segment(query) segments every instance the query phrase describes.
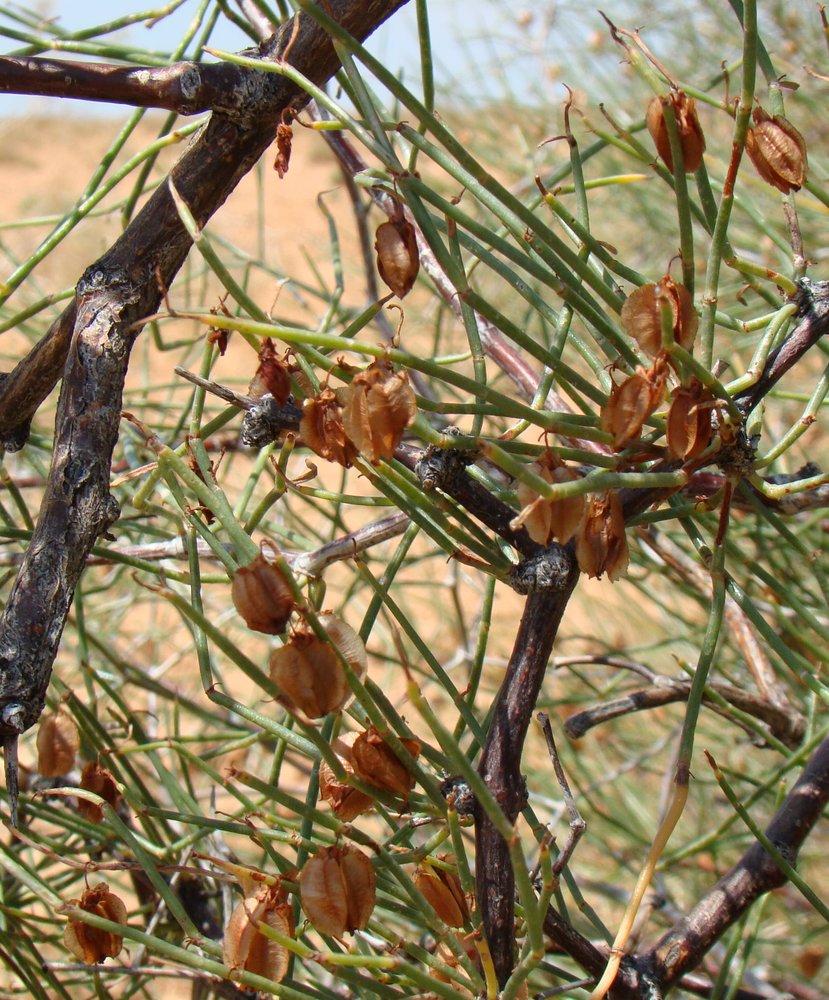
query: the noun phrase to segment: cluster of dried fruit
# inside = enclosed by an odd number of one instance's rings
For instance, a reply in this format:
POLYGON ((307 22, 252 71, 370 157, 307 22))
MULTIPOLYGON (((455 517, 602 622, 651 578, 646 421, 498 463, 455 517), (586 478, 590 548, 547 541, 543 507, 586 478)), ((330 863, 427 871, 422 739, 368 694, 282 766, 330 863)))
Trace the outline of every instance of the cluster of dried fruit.
POLYGON ((318 395, 305 400, 300 428, 303 442, 321 457, 349 467, 358 453, 374 464, 382 460, 390 460, 406 429, 414 421, 416 414, 416 399, 406 371, 395 370, 389 359, 381 358, 353 377, 350 384, 335 391, 325 386, 318 395))
MULTIPOLYGON (((782 115, 771 116, 759 105, 752 111, 753 125, 747 130, 745 147, 749 158, 762 179, 783 193, 799 190, 806 180, 807 168, 807 151, 805 141, 797 129, 782 115)), ((675 88, 666 96, 653 98, 647 107, 646 124, 659 156, 670 171, 674 170, 673 157, 664 113, 670 108, 674 118, 685 172, 694 172, 700 167, 705 149, 705 140, 696 109, 696 102, 682 90, 675 88)))

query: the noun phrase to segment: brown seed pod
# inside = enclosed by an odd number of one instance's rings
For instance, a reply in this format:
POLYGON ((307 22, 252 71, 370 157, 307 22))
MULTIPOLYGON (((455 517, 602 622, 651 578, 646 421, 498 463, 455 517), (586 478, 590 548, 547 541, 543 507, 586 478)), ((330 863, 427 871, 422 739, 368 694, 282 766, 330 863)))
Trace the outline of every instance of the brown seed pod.
POLYGON ((233 970, 243 970, 280 983, 288 971, 290 953, 282 944, 264 934, 260 928, 262 924, 286 937, 293 936, 294 928, 291 909, 280 889, 262 885, 255 893, 240 901, 234 909, 226 928, 223 940, 223 961, 233 970))
MULTIPOLYGON (((113 808, 117 807, 122 798, 114 777, 110 771, 102 767, 96 762, 90 762, 82 770, 79 787, 85 791, 89 791, 99 796, 113 808)), ((78 811, 83 818, 92 823, 97 824, 103 820, 103 807, 83 798, 78 798, 78 811)))
POLYGON ((375 249, 377 256, 377 265, 380 276, 390 289, 401 299, 411 290, 419 270, 419 257, 414 227, 403 217, 402 210, 396 218, 381 224, 376 231, 375 249))
POLYGON ((754 109, 752 116, 755 124, 747 130, 745 148, 750 159, 761 178, 783 193, 799 190, 806 180, 808 165, 806 143, 799 131, 782 115, 771 116, 759 106, 754 109))
MULTIPOLYGON (((392 793, 405 795, 414 787, 415 778, 385 742, 377 729, 373 725, 357 737, 352 748, 352 763, 355 774, 365 782, 375 787, 392 793)), ((415 759, 419 756, 421 745, 414 739, 402 739, 401 742, 415 759)))
POLYGON ((329 635, 330 643, 320 639, 309 629, 298 630, 287 643, 272 653, 270 659, 270 677, 281 690, 280 702, 292 712, 300 711, 309 719, 317 719, 344 707, 352 694, 344 666, 337 652, 337 648, 356 675, 361 676, 367 665, 365 648, 357 633, 344 622, 332 614, 319 615, 320 623, 329 635))
POLYGON ((258 354, 258 364, 255 374, 248 387, 248 394, 257 398, 267 393, 272 395, 277 404, 281 406, 286 403, 291 391, 291 384, 288 366, 285 361, 278 357, 272 338, 264 338, 258 354))
MULTIPOLYGON (((527 484, 519 483, 517 489, 518 501, 522 508, 518 516, 509 525, 514 531, 523 526, 534 541, 542 545, 547 545, 555 539, 564 545, 575 534, 584 512, 585 500, 584 495, 558 500, 548 500, 541 497, 527 484)), ((559 462, 551 452, 545 452, 531 470, 549 483, 562 483, 578 480, 578 474, 559 462)))
POLYGON ((376 877, 370 858, 355 847, 348 845, 324 848, 305 863, 299 877, 301 905, 308 918, 318 932, 337 938, 366 927, 376 902, 376 877))
POLYGON ((658 154, 669 170, 673 173, 674 168, 669 137, 664 115, 664 109, 671 105, 676 123, 683 159, 684 172, 695 172, 701 164, 705 146, 705 140, 697 114, 695 100, 681 90, 672 90, 667 97, 654 97, 649 103, 646 115, 646 124, 658 154))
POLYGON ((416 870, 413 876, 413 882, 433 908, 440 919, 449 926, 462 927, 469 919, 469 908, 456 872, 430 865, 424 865, 416 870))
POLYGON ((666 357, 662 354, 657 357, 651 369, 637 368, 634 374, 618 384, 614 383, 607 402, 601 409, 601 428, 613 435, 613 448, 619 451, 631 440, 639 437, 645 421, 656 409, 663 399, 667 372, 666 357))
MULTIPOLYGON (((64 943, 67 948, 78 960, 90 965, 101 963, 108 957, 116 957, 122 949, 123 939, 121 935, 95 927, 78 920, 70 918, 64 933, 64 943)), ((119 897, 110 891, 107 882, 102 882, 91 888, 87 888, 80 899, 69 900, 69 905, 119 924, 127 925, 127 913, 123 902, 119 897)))
POLYGON ((61 705, 55 713, 42 716, 40 720, 37 739, 38 759, 37 770, 45 778, 62 777, 72 770, 80 745, 78 729, 73 720, 61 705))
POLYGON ((274 162, 274 169, 281 180, 288 172, 291 155, 293 132, 290 124, 285 122, 280 122, 277 127, 276 136, 276 142, 277 150, 274 162))
POLYGON ((698 318, 691 295, 683 285, 677 285, 667 273, 657 284, 648 283, 633 291, 623 304, 620 317, 623 330, 636 341, 644 352, 653 358, 662 351, 661 301, 667 301, 671 311, 674 340, 688 352, 692 349, 698 325, 698 318))
POLYGON ((416 398, 405 371, 395 371, 390 361, 382 357, 354 377, 351 384, 340 391, 340 399, 343 404, 342 421, 348 436, 360 452, 374 465, 381 459, 388 460, 392 458, 395 449, 402 439, 404 431, 416 417, 416 398))
MULTIPOLYGON (((328 763, 324 760, 320 766, 319 777, 321 798, 329 804, 337 817, 343 822, 349 822, 372 808, 374 800, 368 795, 350 785, 339 780, 328 763)), ((347 774, 355 774, 352 756, 352 747, 359 735, 355 732, 345 734, 332 744, 332 748, 342 764, 347 774)))
POLYGON ((580 569, 588 576, 596 578, 606 573, 612 582, 626 575, 628 563, 628 552, 622 508, 618 493, 612 491, 592 498, 584 520, 576 537, 576 555, 580 569))
POLYGON ((284 632, 294 607, 294 595, 288 582, 280 569, 260 552, 251 563, 239 568, 234 575, 231 588, 231 595, 235 607, 250 629, 270 635, 280 634, 284 632))
POLYGON ((300 424, 300 433, 303 443, 318 455, 330 461, 334 461, 347 468, 351 466, 359 451, 346 432, 342 417, 342 408, 333 390, 326 386, 316 397, 306 399, 303 404, 303 414, 300 424))
POLYGON ((692 378, 687 386, 680 386, 673 392, 667 420, 666 433, 668 449, 672 457, 684 460, 696 458, 708 447, 712 436, 712 412, 713 396, 696 378, 692 378))

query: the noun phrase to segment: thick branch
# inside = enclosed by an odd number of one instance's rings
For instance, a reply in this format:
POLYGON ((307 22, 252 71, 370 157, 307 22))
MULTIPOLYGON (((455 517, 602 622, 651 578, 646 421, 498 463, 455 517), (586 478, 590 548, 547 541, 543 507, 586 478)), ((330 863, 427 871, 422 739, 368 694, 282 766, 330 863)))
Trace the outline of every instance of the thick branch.
MULTIPOLYGON (((636 963, 640 969, 648 971, 663 988, 669 988, 686 972, 696 967, 709 949, 748 909, 763 894, 784 884, 787 879, 762 846, 756 842, 740 860, 687 915, 665 934, 653 948, 636 963)), ((791 864, 795 863, 799 849, 821 816, 829 800, 829 739, 825 739, 816 749, 795 785, 778 810, 765 833, 791 864)))
MULTIPOLYGON (((77 315, 58 408, 52 466, 38 522, 0 622, 0 736, 9 748, 18 735, 36 722, 43 706, 52 666, 77 581, 93 543, 118 515, 117 506, 109 493, 110 462, 117 437, 123 386, 130 350, 141 320, 158 309, 162 287, 167 287, 189 252, 190 243, 165 183, 157 191, 114 246, 84 274, 76 290, 77 315)), ((213 214, 268 146, 281 111, 306 100, 304 95, 284 78, 274 77, 278 100, 270 99, 255 127, 246 127, 217 114, 172 170, 172 181, 201 226, 213 214)), ((321 83, 339 68, 331 41, 311 18, 300 14, 296 35, 291 21, 265 47, 269 57, 274 57, 291 41, 291 60, 308 78, 321 83)), ((327 9, 361 40, 406 0, 329 0, 327 9)), ((8 412, 0 390, 0 415, 8 412)))

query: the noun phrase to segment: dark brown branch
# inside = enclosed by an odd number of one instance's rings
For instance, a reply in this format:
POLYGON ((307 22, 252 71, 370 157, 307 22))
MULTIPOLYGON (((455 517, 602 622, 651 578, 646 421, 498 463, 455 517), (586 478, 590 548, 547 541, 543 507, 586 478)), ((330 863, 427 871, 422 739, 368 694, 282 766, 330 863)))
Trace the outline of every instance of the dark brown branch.
MULTIPOLYGON (((528 595, 505 677, 498 694, 479 767, 479 772, 510 823, 514 823, 525 802, 521 769, 521 758, 526 735, 560 622, 579 575, 571 545, 570 551, 571 569, 560 589, 530 591, 528 595)), ((476 883, 477 897, 499 984, 503 986, 514 968, 515 958, 514 906, 515 878, 507 844, 490 818, 481 809, 476 818, 476 883)))
MULTIPOLYGON (((748 909, 760 896, 786 883, 786 877, 759 843, 754 843, 740 860, 685 917, 663 936, 651 950, 637 961, 637 966, 650 975, 666 990, 686 972, 696 967, 709 949, 748 909)), ((795 864, 800 847, 821 817, 829 799, 829 739, 825 739, 816 749, 793 788, 780 807, 766 830, 766 835, 791 864, 795 864)))
POLYGON ((168 110, 186 116, 214 110, 233 118, 249 119, 255 108, 269 102, 267 94, 274 89, 277 77, 230 63, 199 63, 186 61, 167 66, 124 66, 36 57, 0 57, 0 93, 36 95, 168 110))
MULTIPOLYGON (((186 257, 191 245, 166 185, 162 184, 112 248, 82 276, 76 290, 74 331, 58 406, 52 466, 38 521, 0 622, 0 737, 8 748, 41 714, 56 651, 79 577, 93 543, 118 517, 117 505, 109 493, 110 464, 119 426, 122 390, 132 344, 143 319, 156 311, 162 295, 186 257)), ((275 75, 276 86, 255 125, 248 127, 215 114, 204 131, 173 168, 171 179, 200 226, 204 224, 268 147, 281 112, 308 99, 291 83, 275 75)), ((339 68, 333 45, 313 19, 301 14, 296 34, 291 21, 264 48, 272 59, 291 41, 291 60, 307 76, 320 84, 339 68)), ((328 9, 353 34, 362 40, 406 0, 329 0, 328 9)), ((0 412, 8 414, 0 385, 0 412)), ((7 766, 7 788, 16 777, 7 766)))
MULTIPOLYGON (((628 714, 687 700, 692 681, 660 676, 656 676, 652 687, 631 692, 623 696, 572 715, 565 721, 564 728, 570 738, 579 739, 594 726, 628 714)), ((799 712, 777 706, 765 699, 728 683, 712 682, 709 686, 712 691, 740 710, 764 722, 774 736, 788 747, 795 748, 801 744, 807 722, 799 712)), ((734 721, 733 717, 706 692, 702 699, 708 707, 734 721)))

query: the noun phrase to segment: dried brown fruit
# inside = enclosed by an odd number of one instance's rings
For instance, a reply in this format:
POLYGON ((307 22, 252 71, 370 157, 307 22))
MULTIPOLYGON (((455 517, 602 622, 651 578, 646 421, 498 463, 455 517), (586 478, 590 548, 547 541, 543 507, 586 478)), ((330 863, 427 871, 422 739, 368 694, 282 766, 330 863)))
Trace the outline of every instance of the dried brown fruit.
POLYGON ((457 873, 442 867, 425 865, 414 872, 413 882, 433 908, 440 919, 449 926, 462 927, 469 919, 469 909, 457 873))
POLYGON ((684 460, 695 458, 707 448, 712 436, 712 412, 713 398, 711 394, 696 378, 692 378, 688 386, 679 386, 673 393, 666 426, 666 434, 668 449, 672 457, 684 460))
POLYGON ((288 170, 290 161, 292 146, 293 131, 289 123, 281 122, 277 125, 276 140, 277 151, 274 162, 274 168, 280 179, 284 178, 288 170))
POLYGON ((324 848, 305 863, 299 877, 301 904, 310 922, 321 933, 340 939, 344 933, 366 928, 376 902, 376 877, 370 858, 355 847, 348 845, 324 848))
MULTIPOLYGON (((518 501, 522 508, 518 516, 509 525, 514 531, 523 526, 534 541, 542 545, 548 545, 554 538, 564 545, 575 534, 584 512, 585 497, 581 495, 560 500, 549 500, 541 497, 528 485, 520 482, 517 489, 518 501)), ((551 452, 547 452, 532 467, 532 471, 549 483, 561 483, 574 481, 580 478, 577 473, 560 463, 551 452)))
POLYGON ((359 451, 372 463, 391 459, 395 449, 402 439, 404 431, 416 417, 416 399, 407 374, 404 370, 395 371, 390 361, 382 357, 354 377, 350 385, 341 390, 339 396, 343 405, 342 418, 346 433, 359 451))
POLYGON ((629 441, 639 437, 645 421, 656 409, 663 399, 667 372, 667 367, 664 354, 658 356, 650 370, 640 367, 620 384, 613 383, 607 403, 601 409, 601 428, 613 435, 613 448, 619 451, 629 441))
POLYGON ((576 555, 580 569, 589 577, 599 577, 606 573, 612 582, 627 574, 628 554, 622 506, 617 492, 612 491, 592 498, 584 520, 576 537, 576 555))
POLYGON ((291 392, 291 385, 288 367, 284 361, 277 356, 273 340, 269 338, 264 338, 258 354, 258 366, 248 389, 248 394, 255 397, 259 397, 267 393, 271 394, 278 405, 283 406, 286 402, 291 392))
MULTIPOLYGON (((415 778, 383 739, 379 732, 374 726, 370 727, 358 736, 352 747, 352 764, 356 775, 368 784, 383 790, 397 794, 406 794, 414 787, 415 778)), ((419 756, 421 747, 418 741, 411 739, 402 739, 401 743, 415 759, 419 756)))
POLYGON ((270 677, 280 689, 280 702, 291 711, 299 711, 309 718, 317 719, 342 708, 350 698, 351 692, 345 669, 337 649, 358 677, 364 672, 367 663, 365 647, 356 632, 333 614, 319 615, 320 623, 329 635, 330 643, 320 639, 309 629, 298 630, 285 645, 274 651, 270 658, 270 677))
POLYGON ((414 227, 405 219, 401 210, 396 217, 380 225, 376 232, 375 250, 377 255, 377 264, 380 277, 399 298, 403 298, 411 290, 419 270, 419 257, 414 227))
POLYGON ((698 325, 698 319, 691 294, 683 285, 677 285, 667 273, 658 283, 648 283, 633 291, 626 300, 621 311, 621 324, 626 333, 634 339, 647 355, 654 357, 662 351, 661 301, 666 301, 670 307, 674 340, 688 352, 692 349, 698 325))
MULTIPOLYGON (((122 798, 114 777, 110 771, 102 767, 96 762, 90 762, 82 770, 79 788, 96 794, 115 809, 122 798)), ((103 817, 103 807, 83 798, 78 798, 78 810, 81 816, 88 821, 95 824, 100 823, 103 817)))
POLYGON ((303 414, 300 424, 300 434, 304 444, 318 455, 330 461, 334 461, 347 468, 351 466, 359 451, 347 434, 343 421, 342 408, 333 390, 326 386, 316 397, 306 399, 303 404, 303 414))
MULTIPOLYGON (((332 808, 336 816, 343 822, 349 822, 372 808, 374 800, 368 795, 350 785, 339 780, 328 763, 323 761, 319 770, 320 795, 332 808)), ((347 774, 355 774, 352 756, 352 747, 358 736, 356 732, 345 734, 331 745, 347 774)))
POLYGON ((74 721, 61 706, 55 713, 42 716, 40 720, 37 739, 38 759, 37 771, 44 777, 49 778, 65 776, 73 769, 80 744, 79 733, 74 721))
POLYGON ((648 106, 646 117, 646 125, 660 157, 670 171, 674 169, 669 137, 663 111, 669 104, 672 106, 683 157, 684 172, 695 172, 702 163, 702 157, 705 150, 705 140, 697 114, 695 100, 681 90, 672 90, 667 97, 653 97, 648 106))
POLYGON ((236 609, 250 629, 270 635, 283 634, 294 607, 294 595, 288 582, 280 569, 260 552, 251 563, 239 568, 234 575, 231 588, 231 596, 236 609))
POLYGON ((807 151, 805 141, 797 129, 782 115, 771 116, 758 105, 753 112, 754 125, 749 128, 746 135, 746 151, 756 170, 765 181, 784 193, 799 190, 805 182, 807 173, 807 151))
MULTIPOLYGON (((102 962, 108 957, 116 957, 122 949, 123 939, 121 935, 95 927, 76 919, 70 919, 64 933, 64 943, 67 948, 78 960, 90 965, 102 962)), ((91 888, 86 889, 81 898, 69 900, 69 905, 119 924, 127 925, 127 913, 123 902, 119 897, 110 891, 107 882, 102 882, 91 888)))
POLYGON ((240 901, 234 909, 226 928, 223 940, 223 961, 233 970, 243 970, 280 983, 288 971, 290 954, 287 948, 272 938, 265 935, 260 928, 263 924, 272 930, 286 937, 293 936, 294 930, 291 908, 280 889, 263 885, 255 893, 240 901))

